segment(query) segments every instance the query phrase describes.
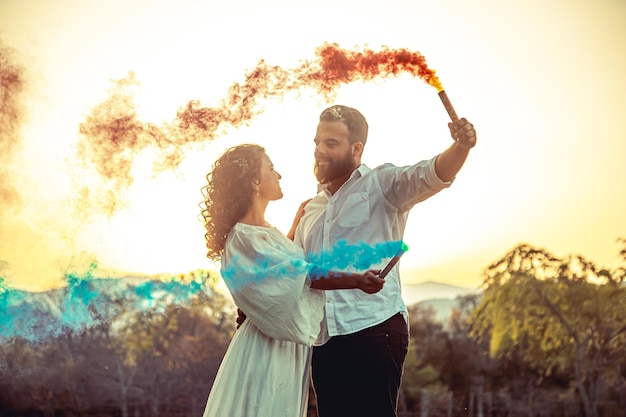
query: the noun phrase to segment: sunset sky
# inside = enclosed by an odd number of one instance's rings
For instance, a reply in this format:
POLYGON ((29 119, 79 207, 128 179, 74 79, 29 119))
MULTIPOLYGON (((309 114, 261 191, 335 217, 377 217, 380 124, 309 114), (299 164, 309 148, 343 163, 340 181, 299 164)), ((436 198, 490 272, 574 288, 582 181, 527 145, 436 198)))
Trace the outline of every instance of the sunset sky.
POLYGON ((174 122, 177 110, 192 100, 214 107, 260 61, 290 69, 315 58, 315 48, 327 42, 348 49, 404 48, 422 53, 438 75, 458 114, 474 123, 479 141, 452 187, 412 209, 405 238, 410 249, 400 264, 405 284, 432 280, 470 287, 481 285, 481 271, 522 241, 559 255, 580 254, 601 265, 615 266, 619 249, 616 239, 626 236, 626 134, 623 127, 626 111, 626 5, 623 0, 538 0, 320 1, 303 3, 291 1, 0 0, 0 46, 25 80, 23 92, 18 96, 19 126, 12 134, 0 129, 0 186, 15 191, 0 200, 0 276, 13 288, 37 291, 63 285, 62 274, 96 261, 101 273, 115 276, 188 272, 215 267, 205 258, 204 228, 199 216, 200 190, 213 161, 225 148, 247 141, 263 145, 282 177, 283 199, 270 204, 266 218, 286 233, 299 204, 317 191, 313 172, 313 138, 319 112, 335 102, 358 108, 369 121, 370 133, 362 161, 371 167, 387 162, 402 166, 432 157, 449 146, 448 117, 434 88, 408 75, 339 87, 331 103, 309 88, 260 102, 263 112, 241 127, 225 128, 214 140, 185 148, 180 166, 162 172, 151 169, 158 156, 151 147, 137 155, 132 166, 133 181, 118 197, 119 205, 109 217, 96 197, 113 186, 77 154, 84 141, 78 128, 94 107, 106 100, 116 82, 134 75, 137 84, 130 90, 140 121, 160 126, 174 122))

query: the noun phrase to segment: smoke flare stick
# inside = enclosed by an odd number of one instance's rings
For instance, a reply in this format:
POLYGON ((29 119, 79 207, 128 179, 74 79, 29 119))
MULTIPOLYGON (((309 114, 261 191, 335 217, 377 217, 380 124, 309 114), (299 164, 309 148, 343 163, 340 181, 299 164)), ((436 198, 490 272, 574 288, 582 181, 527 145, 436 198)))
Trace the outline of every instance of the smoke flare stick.
POLYGON ((438 94, 451 120, 454 122, 459 120, 459 118, 456 113, 449 99, 445 90, 441 90, 438 94))
POLYGON ((390 260, 383 270, 380 272, 379 277, 381 278, 385 278, 388 274, 398 262, 403 254, 408 250, 408 246, 403 242, 401 247, 394 257, 390 260))

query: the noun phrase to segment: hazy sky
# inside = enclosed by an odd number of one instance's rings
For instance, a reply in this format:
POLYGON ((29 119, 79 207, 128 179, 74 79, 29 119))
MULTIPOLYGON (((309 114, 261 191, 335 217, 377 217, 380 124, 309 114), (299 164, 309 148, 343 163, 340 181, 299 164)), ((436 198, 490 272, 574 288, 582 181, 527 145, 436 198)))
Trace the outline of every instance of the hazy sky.
MULTIPOLYGON (((208 107, 218 105, 234 82, 241 82, 259 60, 288 69, 315 58, 315 48, 329 41, 347 49, 405 48, 422 53, 441 80, 458 114, 469 119, 478 131, 478 144, 451 188, 412 209, 405 239, 410 248, 401 263, 405 283, 433 280, 474 287, 481 283, 481 271, 520 242, 542 247, 559 256, 578 253, 602 265, 612 266, 617 260, 617 237, 626 237, 626 135, 622 126, 626 107, 626 7, 624 0, 523 0, 350 1, 322 0, 298 7, 294 1, 242 1, 0 0, 0 48, 24 81, 24 92, 12 96, 19 124, 0 133, 0 190, 10 190, 0 195, 0 273, 11 287, 38 291, 60 285, 62 273, 93 261, 113 274, 181 273, 212 266, 205 257, 204 229, 199 217, 200 189, 214 159, 226 148, 245 141, 263 144, 282 177, 285 198, 270 205, 267 219, 286 232, 299 203, 317 191, 312 171, 313 137, 319 113, 329 104, 312 89, 303 88, 280 99, 261 101, 263 112, 244 126, 224 129, 213 141, 185 149, 179 169, 156 172, 150 168, 158 156, 151 147, 136 156, 131 167, 133 182, 117 199, 119 205, 111 217, 100 207, 102 193, 115 187, 76 153, 86 143, 78 128, 87 116, 115 90, 115 81, 134 78, 136 85, 127 91, 141 121, 161 126, 174 122, 177 110, 193 99, 208 107)), ((334 102, 360 108, 370 123, 370 137, 362 160, 371 167, 388 161, 401 166, 434 156, 450 145, 447 115, 433 88, 417 78, 406 77, 353 84, 338 89, 334 102)))

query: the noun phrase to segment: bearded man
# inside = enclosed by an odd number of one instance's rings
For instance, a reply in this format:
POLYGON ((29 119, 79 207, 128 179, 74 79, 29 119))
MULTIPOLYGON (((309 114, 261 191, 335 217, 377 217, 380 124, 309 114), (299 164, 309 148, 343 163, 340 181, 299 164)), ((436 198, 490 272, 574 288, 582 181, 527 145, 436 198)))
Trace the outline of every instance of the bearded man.
MULTIPOLYGON (((368 122, 357 109, 335 104, 321 112, 315 137, 314 170, 321 191, 305 205, 295 225, 294 241, 303 247, 306 254, 324 254, 332 266, 333 249, 339 242, 350 245, 402 242, 409 211, 413 206, 450 186, 476 142, 476 133, 472 124, 463 118, 448 125, 454 142, 446 150, 432 158, 402 167, 386 164, 373 169, 360 162, 368 136, 368 122)), ((404 360, 408 349, 409 334, 407 309, 402 298, 398 265, 387 276, 383 290, 373 295, 350 289, 326 292, 325 314, 320 335, 313 350, 312 377, 320 417, 372 416, 377 417, 395 417, 404 360)))

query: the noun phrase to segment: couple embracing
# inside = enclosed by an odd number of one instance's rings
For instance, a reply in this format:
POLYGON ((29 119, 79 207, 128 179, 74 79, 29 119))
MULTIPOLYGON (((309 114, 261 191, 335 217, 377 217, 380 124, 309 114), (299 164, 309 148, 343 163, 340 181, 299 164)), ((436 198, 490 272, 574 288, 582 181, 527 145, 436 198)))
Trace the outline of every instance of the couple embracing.
POLYGON ((409 211, 416 204, 450 186, 476 142, 475 128, 465 118, 448 124, 453 143, 440 154, 410 166, 383 165, 372 169, 360 162, 369 132, 367 121, 357 109, 335 104, 321 112, 315 138, 315 172, 320 192, 302 204, 287 236, 264 220, 268 202, 281 199, 280 176, 262 147, 253 144, 231 147, 217 160, 207 176, 208 184, 202 189, 205 199, 202 205, 209 259, 221 261, 221 274, 240 311, 238 328, 223 359, 210 393, 203 417, 306 417, 310 379, 314 385, 319 417, 351 416, 395 417, 404 360, 409 342, 407 309, 401 297, 400 279, 397 265, 384 279, 378 276, 381 267, 394 255, 402 241, 409 211), (340 253, 342 245, 359 245, 364 243, 390 247, 388 258, 380 251, 370 259, 345 259, 345 253, 340 253))

